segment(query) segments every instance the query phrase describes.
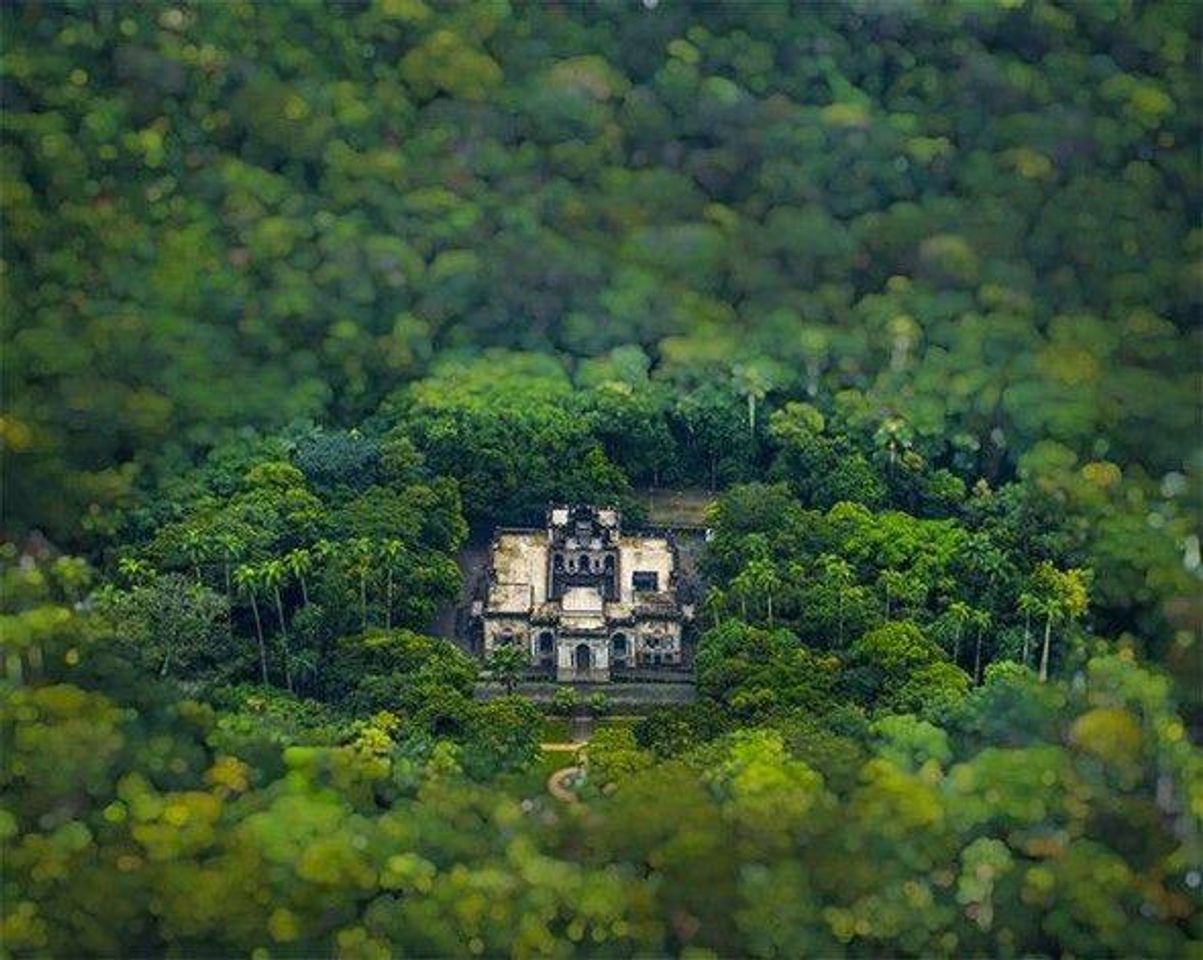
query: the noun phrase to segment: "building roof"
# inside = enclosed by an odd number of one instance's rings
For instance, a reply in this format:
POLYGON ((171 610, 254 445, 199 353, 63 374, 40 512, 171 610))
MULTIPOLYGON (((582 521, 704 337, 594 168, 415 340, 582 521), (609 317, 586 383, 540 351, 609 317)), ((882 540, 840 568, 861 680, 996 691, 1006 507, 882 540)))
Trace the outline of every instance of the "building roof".
POLYGON ((527 613, 536 601, 546 595, 546 534, 539 531, 520 532, 509 531, 497 534, 491 559, 492 573, 486 608, 487 612, 527 613))

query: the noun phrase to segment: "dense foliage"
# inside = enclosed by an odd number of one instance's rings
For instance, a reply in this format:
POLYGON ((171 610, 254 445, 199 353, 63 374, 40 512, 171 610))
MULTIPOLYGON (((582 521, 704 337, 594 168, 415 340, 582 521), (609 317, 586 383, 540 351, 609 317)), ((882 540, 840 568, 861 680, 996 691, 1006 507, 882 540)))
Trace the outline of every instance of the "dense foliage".
MULTIPOLYGON (((703 946, 719 956, 1120 954, 1178 957, 1202 934, 1198 904, 1203 753, 1189 742, 1163 678, 1135 665, 1129 652, 1089 659, 1073 683, 1040 684, 1032 671, 1012 662, 990 668, 981 686, 937 707, 944 727, 893 709, 887 697, 871 712, 832 696, 839 670, 785 637, 745 626, 721 628, 703 642, 698 717, 665 714, 594 738, 585 805, 563 806, 520 775, 537 754, 534 708, 518 698, 461 707, 456 725, 430 715, 431 695, 455 690, 455 665, 400 635, 396 653, 370 643, 359 659, 396 656, 398 681, 435 686, 361 720, 283 695, 235 694, 215 708, 163 683, 147 683, 101 624, 66 607, 62 571, 7 569, 7 593, 25 598, 4 620, 7 695, 0 716, 6 750, 0 830, 5 846, 3 942, 15 955, 232 955, 261 949, 290 956, 658 954, 703 946)), ((896 692, 943 655, 914 626, 897 623, 868 633, 860 646, 875 649, 882 689, 896 692)))
MULTIPOLYGON (((779 4, 428 4, 420 0, 279 4, 30 3, 0 8, 0 120, 4 541, 0 546, 0 942, 12 956, 222 955, 1184 956, 1203 939, 1203 682, 1200 451, 1200 21, 1191 5, 1166 1, 779 4), (650 488, 709 495, 695 654, 697 702, 598 730, 585 751, 577 805, 546 792, 545 715, 519 695, 520 657, 486 663, 508 695, 477 700, 478 663, 432 632, 462 588, 462 552, 494 525, 538 521, 549 500, 618 504, 629 522, 644 520, 650 488)), ((548 712, 605 711, 607 700, 561 689, 548 712)))
MULTIPOLYGON (((1199 171, 1200 95, 1192 54, 1201 39, 1191 3, 1163 2, 916 4, 626 4, 431 7, 421 0, 339 4, 12 4, 3 9, 3 202, 8 523, 72 539, 112 529, 112 513, 140 487, 231 430, 320 415, 351 423, 448 352, 496 347, 557 352, 601 389, 595 405, 620 444, 620 415, 662 409, 695 458, 666 455, 658 429, 637 439, 640 478, 701 462, 716 480, 744 476, 752 444, 735 429, 739 406, 797 392, 828 402, 850 388, 869 417, 920 455, 996 482, 1039 440, 1083 461, 1106 458, 1139 477, 1184 471, 1198 424, 1199 171), (620 348, 617 364, 589 363, 620 348)), ((417 403, 443 410, 435 390, 417 403)))

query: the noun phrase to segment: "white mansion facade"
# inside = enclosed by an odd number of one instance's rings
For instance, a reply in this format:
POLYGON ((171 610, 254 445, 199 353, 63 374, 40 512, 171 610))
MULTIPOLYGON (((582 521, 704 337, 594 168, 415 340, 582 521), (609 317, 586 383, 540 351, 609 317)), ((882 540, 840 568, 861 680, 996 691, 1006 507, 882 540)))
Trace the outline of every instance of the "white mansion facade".
POLYGON ((501 646, 517 645, 528 653, 532 667, 541 668, 560 681, 606 682, 614 673, 637 667, 672 666, 682 664, 682 627, 693 615, 692 607, 678 602, 678 553, 671 533, 621 531, 621 514, 614 509, 581 505, 550 507, 545 529, 498 528, 493 539, 483 598, 472 608, 481 625, 483 652, 486 658, 501 646))

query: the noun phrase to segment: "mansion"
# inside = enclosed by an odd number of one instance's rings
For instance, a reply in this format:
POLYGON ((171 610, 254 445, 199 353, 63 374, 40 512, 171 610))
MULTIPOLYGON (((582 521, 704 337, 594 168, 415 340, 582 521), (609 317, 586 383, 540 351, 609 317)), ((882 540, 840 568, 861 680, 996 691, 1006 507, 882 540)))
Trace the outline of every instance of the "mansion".
POLYGON ((679 561, 676 544, 670 532, 623 532, 618 510, 579 505, 550 507, 545 529, 499 528, 493 538, 483 595, 472 607, 482 633, 482 652, 486 658, 502 646, 517 645, 529 654, 531 665, 560 681, 607 682, 614 675, 637 667, 682 666, 682 630, 694 611, 678 599, 679 561))

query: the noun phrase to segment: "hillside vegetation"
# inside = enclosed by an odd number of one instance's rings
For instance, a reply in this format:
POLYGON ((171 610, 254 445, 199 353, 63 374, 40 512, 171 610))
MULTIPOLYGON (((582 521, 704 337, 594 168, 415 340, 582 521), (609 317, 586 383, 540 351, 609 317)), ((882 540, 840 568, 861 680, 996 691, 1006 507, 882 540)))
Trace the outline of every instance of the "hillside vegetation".
POLYGON ((1203 652, 1200 104, 1198 10, 1173 0, 779 3, 429 4, 416 0, 335 3, 29 3, 0 8, 0 202, 4 503, 0 569, 0 942, 13 957, 124 956, 1185 956, 1203 937, 1203 652), (697 703, 597 730, 577 805, 545 792, 541 712, 522 697, 475 700, 480 664, 426 630, 462 587, 458 552, 494 525, 539 522, 548 501, 616 504, 637 525, 652 499, 684 508, 710 500, 696 643, 697 703))

